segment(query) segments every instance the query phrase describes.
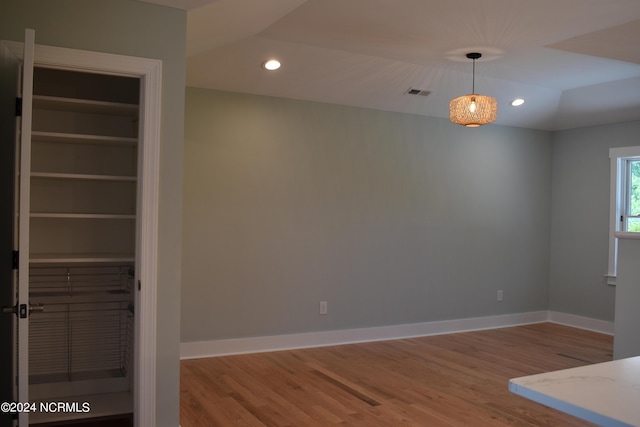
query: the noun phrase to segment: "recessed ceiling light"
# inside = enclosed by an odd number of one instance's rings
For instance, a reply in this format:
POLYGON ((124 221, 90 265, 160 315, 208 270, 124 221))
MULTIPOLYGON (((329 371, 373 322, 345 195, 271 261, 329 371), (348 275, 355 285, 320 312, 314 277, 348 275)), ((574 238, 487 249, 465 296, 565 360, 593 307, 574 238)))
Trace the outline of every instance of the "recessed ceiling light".
POLYGON ((276 70, 280 68, 281 64, 278 60, 274 59, 271 59, 266 61, 262 64, 263 68, 267 70, 272 71, 276 70))
POLYGON ((515 98, 511 103, 512 106, 520 106, 524 104, 525 102, 525 100, 521 98, 515 98))

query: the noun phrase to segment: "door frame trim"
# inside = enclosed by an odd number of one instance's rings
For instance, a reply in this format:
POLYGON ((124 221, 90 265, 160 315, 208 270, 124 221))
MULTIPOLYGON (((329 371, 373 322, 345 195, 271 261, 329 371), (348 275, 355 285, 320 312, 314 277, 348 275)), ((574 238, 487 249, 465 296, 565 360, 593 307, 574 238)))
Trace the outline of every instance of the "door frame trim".
MULTIPOLYGON (((162 70, 162 61, 160 60, 35 44, 35 65, 68 70, 135 77, 140 78, 140 116, 139 139, 141 146, 141 158, 139 162, 142 180, 139 210, 140 226, 138 244, 139 252, 138 269, 143 291, 138 292, 136 311, 136 325, 134 373, 134 417, 136 426, 147 426, 156 425, 156 364, 157 336, 156 325, 157 303, 157 284, 159 185, 162 70)), ((2 41, 17 58, 22 59, 22 42, 2 41)))

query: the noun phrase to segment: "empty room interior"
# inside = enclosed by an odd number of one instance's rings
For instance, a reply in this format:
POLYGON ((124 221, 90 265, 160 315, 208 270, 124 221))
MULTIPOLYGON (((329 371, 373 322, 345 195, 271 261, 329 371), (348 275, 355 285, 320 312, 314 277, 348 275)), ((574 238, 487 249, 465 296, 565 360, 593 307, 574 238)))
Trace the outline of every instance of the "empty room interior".
MULTIPOLYGON (((621 284, 640 285, 640 273, 634 266, 640 255, 640 189, 640 3, 634 0, 475 0, 425 1, 411 0, 54 0, 0 0, 0 40, 23 42, 25 28, 35 29, 35 44, 157 60, 161 61, 157 182, 157 253, 154 266, 153 381, 135 387, 149 387, 149 414, 133 420, 153 420, 154 426, 321 425, 592 425, 509 392, 511 378, 639 356, 638 342, 619 344, 640 319, 631 305, 639 303, 637 292, 621 298, 621 284), (483 122, 453 123, 453 100, 468 94, 483 94, 497 102, 497 116, 483 122), (264 68, 271 58, 281 62, 277 70, 264 68)), ((138 291, 145 293, 145 275, 138 291)))

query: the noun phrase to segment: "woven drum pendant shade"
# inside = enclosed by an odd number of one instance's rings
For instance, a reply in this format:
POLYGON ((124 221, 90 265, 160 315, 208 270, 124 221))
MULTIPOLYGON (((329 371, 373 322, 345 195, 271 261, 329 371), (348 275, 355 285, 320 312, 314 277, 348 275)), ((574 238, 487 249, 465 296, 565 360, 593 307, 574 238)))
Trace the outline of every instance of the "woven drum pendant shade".
POLYGON ((497 100, 493 97, 476 94, 469 94, 451 100, 450 105, 450 121, 457 124, 463 125, 467 127, 476 127, 493 122, 497 117, 497 100), (475 108, 471 106, 475 103, 475 108))
POLYGON ((475 93, 475 60, 480 58, 482 54, 473 52, 466 55, 468 58, 473 60, 473 93, 456 98, 450 101, 450 121, 467 127, 476 127, 493 122, 497 117, 497 100, 491 96, 480 95, 475 93))

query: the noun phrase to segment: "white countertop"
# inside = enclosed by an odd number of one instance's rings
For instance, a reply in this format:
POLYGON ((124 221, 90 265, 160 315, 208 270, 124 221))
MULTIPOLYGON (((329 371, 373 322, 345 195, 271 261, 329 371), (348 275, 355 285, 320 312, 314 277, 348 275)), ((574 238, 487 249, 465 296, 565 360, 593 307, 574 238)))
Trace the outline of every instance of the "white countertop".
POLYGON ((608 362, 516 378, 509 381, 509 391, 540 403, 602 426, 640 426, 640 356, 608 362))

